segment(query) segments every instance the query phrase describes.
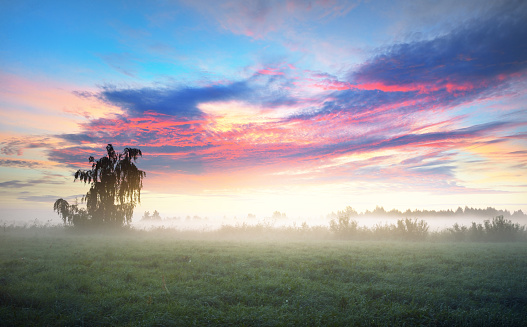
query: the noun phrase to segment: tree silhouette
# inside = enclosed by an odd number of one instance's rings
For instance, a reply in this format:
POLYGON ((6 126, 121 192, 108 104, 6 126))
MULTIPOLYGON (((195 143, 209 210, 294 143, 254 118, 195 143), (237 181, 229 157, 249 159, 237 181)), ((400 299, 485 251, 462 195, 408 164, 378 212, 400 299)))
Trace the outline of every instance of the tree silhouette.
POLYGON ((152 218, 150 219, 156 220, 160 220, 162 219, 159 212, 156 209, 152 215, 152 218))
POLYGON ((69 205, 64 199, 58 199, 54 205, 54 209, 65 222, 76 226, 84 224, 122 226, 131 222, 134 208, 140 201, 140 192, 143 186, 142 181, 147 174, 143 171, 138 169, 135 163, 142 153, 139 149, 125 148, 122 153, 116 153, 112 145, 108 144, 106 148, 108 154, 96 161, 91 155, 88 161, 93 164, 91 170, 78 170, 75 174, 75 181, 79 180, 92 185, 82 200, 86 202, 86 210, 78 209, 77 205, 69 205))

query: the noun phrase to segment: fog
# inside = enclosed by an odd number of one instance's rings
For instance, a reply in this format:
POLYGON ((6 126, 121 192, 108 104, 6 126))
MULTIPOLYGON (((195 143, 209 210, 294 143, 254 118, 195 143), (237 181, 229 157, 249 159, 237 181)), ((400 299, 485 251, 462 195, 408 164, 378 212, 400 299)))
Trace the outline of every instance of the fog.
MULTIPOLYGON (((378 226, 396 225, 398 220, 408 218, 415 220, 424 220, 429 226, 428 232, 439 232, 444 231, 456 224, 463 226, 471 226, 472 222, 480 224, 486 220, 490 220, 499 214, 504 214, 504 218, 522 226, 527 225, 527 215, 520 212, 497 211, 492 214, 488 212, 484 214, 470 214, 481 209, 467 208, 459 214, 450 211, 450 214, 440 215, 441 212, 398 212, 392 215, 380 207, 371 212, 369 211, 357 213, 349 207, 343 211, 331 212, 324 216, 305 217, 301 216, 289 216, 285 213, 276 211, 265 216, 260 216, 249 214, 242 216, 235 216, 219 215, 210 217, 194 215, 167 217, 162 213, 157 213, 157 219, 144 219, 147 212, 141 213, 136 211, 131 224, 132 228, 140 230, 167 229, 203 232, 216 231, 226 227, 262 227, 268 230, 312 228, 317 227, 329 229, 331 220, 336 220, 339 214, 350 213, 350 219, 357 222, 359 228, 373 229, 378 226), (380 209, 381 215, 374 214, 380 209)), ((59 226, 63 224, 62 220, 52 211, 43 212, 39 210, 30 211, 26 210, 11 210, 0 215, 0 226, 59 226)))
MULTIPOLYGON (((167 228, 180 230, 199 231, 214 231, 226 226, 263 226, 273 228, 299 228, 303 226, 310 227, 329 227, 332 217, 328 215, 320 217, 283 217, 279 218, 267 217, 212 217, 189 216, 185 217, 165 218, 158 220, 150 220, 134 219, 131 225, 135 228, 146 230, 160 228, 167 228)), ((427 217, 421 218, 417 216, 406 217, 412 219, 423 220, 428 224, 430 232, 438 232, 451 227, 455 224, 470 226, 473 222, 482 223, 486 220, 490 220, 494 217, 480 216, 447 216, 427 217)), ((358 223, 359 227, 371 228, 379 226, 396 224, 401 217, 397 216, 385 217, 387 216, 373 216, 363 217, 360 216, 351 218, 358 223)), ((527 217, 505 217, 515 223, 522 225, 527 225, 527 217)))

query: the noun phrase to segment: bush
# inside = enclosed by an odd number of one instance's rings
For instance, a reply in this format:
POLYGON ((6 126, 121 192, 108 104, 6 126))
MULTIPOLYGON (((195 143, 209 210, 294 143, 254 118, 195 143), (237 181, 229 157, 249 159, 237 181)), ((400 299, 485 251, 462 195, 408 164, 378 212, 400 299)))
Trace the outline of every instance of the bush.
POLYGON ((525 226, 521 226, 517 223, 512 223, 512 220, 507 220, 502 216, 496 216, 492 221, 486 220, 484 222, 485 229, 487 236, 487 241, 515 241, 519 239, 525 230, 525 226))
POLYGON ((459 226, 456 222, 453 227, 448 229, 448 231, 455 241, 488 241, 493 242, 516 241, 520 240, 525 237, 525 226, 521 226, 517 223, 513 223, 511 220, 507 220, 501 215, 496 217, 491 220, 485 220, 483 224, 478 224, 473 221, 469 229, 465 226, 459 226))
POLYGON ((448 228, 448 231, 452 237, 455 241, 465 241, 468 234, 468 228, 465 226, 461 226, 457 223, 455 223, 452 228, 448 228))
POLYGON ((418 220, 416 219, 412 220, 408 218, 403 219, 399 219, 395 229, 395 233, 399 236, 404 239, 413 240, 420 240, 424 239, 428 234, 429 225, 423 220, 418 220))
POLYGON ((330 222, 330 230, 336 234, 340 237, 344 237, 344 238, 352 236, 356 234, 358 230, 358 225, 357 221, 353 220, 351 217, 353 213, 352 210, 348 210, 349 206, 346 211, 339 211, 337 214, 337 220, 333 219, 330 222))
POLYGON ((357 221, 351 218, 354 213, 350 210, 346 210, 337 212, 337 219, 332 219, 330 222, 330 231, 334 233, 341 238, 349 238, 366 239, 370 238, 385 239, 421 240, 425 239, 428 235, 429 225, 423 220, 411 219, 407 218, 398 220, 396 224, 386 225, 377 225, 372 229, 364 227, 359 227, 357 221))

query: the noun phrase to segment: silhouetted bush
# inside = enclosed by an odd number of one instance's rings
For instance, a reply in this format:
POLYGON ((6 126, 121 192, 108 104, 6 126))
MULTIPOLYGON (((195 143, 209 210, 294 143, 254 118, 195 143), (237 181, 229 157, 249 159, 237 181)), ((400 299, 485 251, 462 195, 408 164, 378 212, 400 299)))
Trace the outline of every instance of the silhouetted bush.
POLYGON ((162 219, 158 211, 156 209, 153 214, 149 214, 151 213, 149 211, 145 211, 145 212, 142 217, 141 220, 147 221, 149 220, 153 220, 157 221, 162 220, 162 219))
POLYGON ((457 241, 469 241, 492 242, 515 241, 525 239, 525 226, 521 226, 517 223, 513 223, 511 220, 507 220, 501 215, 489 220, 485 220, 483 224, 472 223, 470 227, 460 226, 456 223, 450 228, 448 230, 453 239, 457 241))

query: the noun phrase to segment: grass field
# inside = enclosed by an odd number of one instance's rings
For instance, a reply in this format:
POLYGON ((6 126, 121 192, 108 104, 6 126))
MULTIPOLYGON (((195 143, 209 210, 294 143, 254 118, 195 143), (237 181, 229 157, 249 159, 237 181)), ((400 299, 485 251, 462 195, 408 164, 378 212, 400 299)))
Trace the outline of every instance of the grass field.
POLYGON ((464 243, 344 241, 328 240, 308 241, 219 241, 199 239, 185 240, 166 232, 162 235, 141 231, 129 231, 120 235, 78 234, 58 229, 26 229, 0 232, 0 326, 32 325, 129 325, 133 326, 176 325, 231 325, 264 326, 288 325, 315 326, 347 325, 368 326, 417 325, 446 326, 527 326, 527 243, 464 243))

